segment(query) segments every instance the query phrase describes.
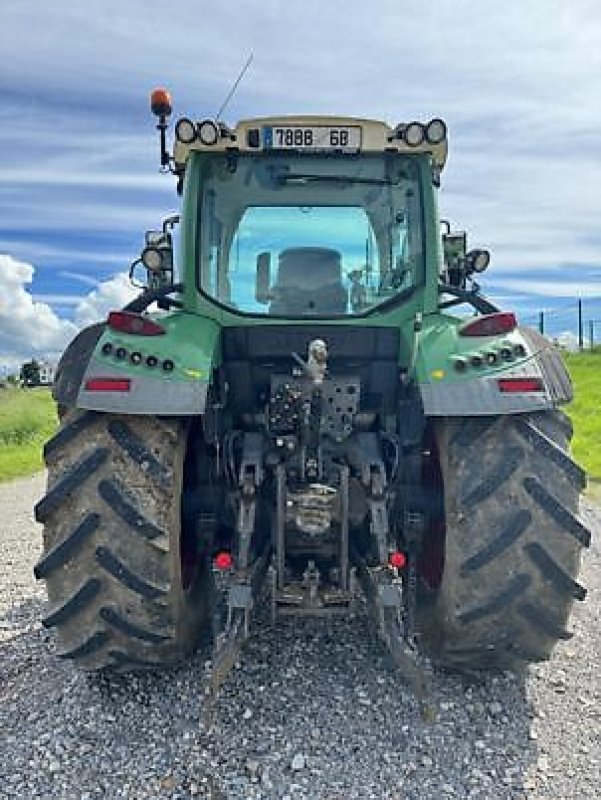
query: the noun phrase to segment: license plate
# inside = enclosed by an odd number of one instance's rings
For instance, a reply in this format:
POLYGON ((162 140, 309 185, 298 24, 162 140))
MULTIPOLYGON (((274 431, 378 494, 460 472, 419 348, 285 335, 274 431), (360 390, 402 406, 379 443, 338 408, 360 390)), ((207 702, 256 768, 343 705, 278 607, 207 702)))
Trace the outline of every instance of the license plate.
POLYGON ((361 128, 357 126, 269 126, 262 129, 263 148, 267 149, 288 150, 319 150, 358 151, 361 146, 361 128))

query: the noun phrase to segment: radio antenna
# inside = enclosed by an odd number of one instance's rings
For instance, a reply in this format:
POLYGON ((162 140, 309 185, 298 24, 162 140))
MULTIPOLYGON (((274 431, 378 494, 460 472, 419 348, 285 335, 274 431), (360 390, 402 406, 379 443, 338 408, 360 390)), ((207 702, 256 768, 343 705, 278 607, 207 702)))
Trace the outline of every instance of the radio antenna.
POLYGON ((221 115, 229 103, 242 79, 249 67, 253 59, 252 51, 237 77, 230 90, 218 111, 214 119, 219 119, 221 115))

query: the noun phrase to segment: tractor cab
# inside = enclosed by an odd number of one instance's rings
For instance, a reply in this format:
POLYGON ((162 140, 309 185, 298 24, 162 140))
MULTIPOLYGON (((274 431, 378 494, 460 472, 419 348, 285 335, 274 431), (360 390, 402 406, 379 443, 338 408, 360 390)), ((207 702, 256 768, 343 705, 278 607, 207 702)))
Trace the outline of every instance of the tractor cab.
POLYGON ((186 256, 186 264, 194 263, 195 283, 203 301, 242 315, 294 318, 339 318, 370 315, 377 308, 404 299, 426 283, 427 260, 438 263, 438 248, 429 253, 426 240, 431 233, 427 225, 432 179, 438 176, 446 158, 446 128, 442 120, 391 127, 372 120, 319 117, 288 117, 241 121, 233 130, 208 119, 197 123, 184 118, 176 123, 173 168, 182 180, 185 214, 194 230, 186 256))
POLYGON ((198 287, 206 298, 230 309, 247 314, 306 317, 362 315, 424 282, 424 255, 421 198, 417 167, 407 157, 345 155, 335 160, 322 155, 281 153, 249 156, 216 156, 194 159, 191 168, 199 172, 198 202, 202 221, 196 243, 198 287))

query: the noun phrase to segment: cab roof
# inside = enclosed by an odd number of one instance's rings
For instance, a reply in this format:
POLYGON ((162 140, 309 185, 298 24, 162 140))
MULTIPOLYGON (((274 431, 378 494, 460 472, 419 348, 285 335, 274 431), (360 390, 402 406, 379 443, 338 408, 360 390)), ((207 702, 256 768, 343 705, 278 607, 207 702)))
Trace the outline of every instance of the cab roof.
POLYGON ((221 121, 206 119, 197 122, 187 118, 181 118, 176 122, 174 157, 176 167, 183 168, 191 152, 234 152, 258 154, 279 152, 300 153, 328 153, 337 154, 399 152, 411 154, 428 152, 439 171, 444 167, 447 155, 447 132, 445 123, 437 118, 425 123, 414 121, 391 126, 381 121, 360 118, 311 115, 294 115, 256 118, 239 121, 233 129, 221 121))

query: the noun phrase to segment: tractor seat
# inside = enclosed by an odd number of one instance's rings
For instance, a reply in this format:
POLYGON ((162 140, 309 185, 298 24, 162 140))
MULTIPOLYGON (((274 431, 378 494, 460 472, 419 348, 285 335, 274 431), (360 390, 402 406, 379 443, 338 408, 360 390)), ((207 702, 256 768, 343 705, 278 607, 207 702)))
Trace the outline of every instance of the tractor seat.
POLYGON ((313 247, 300 247, 283 250, 279 256, 276 282, 272 289, 274 299, 270 305, 270 313, 281 315, 305 315, 343 313, 347 312, 348 292, 342 283, 341 254, 333 249, 313 247))

